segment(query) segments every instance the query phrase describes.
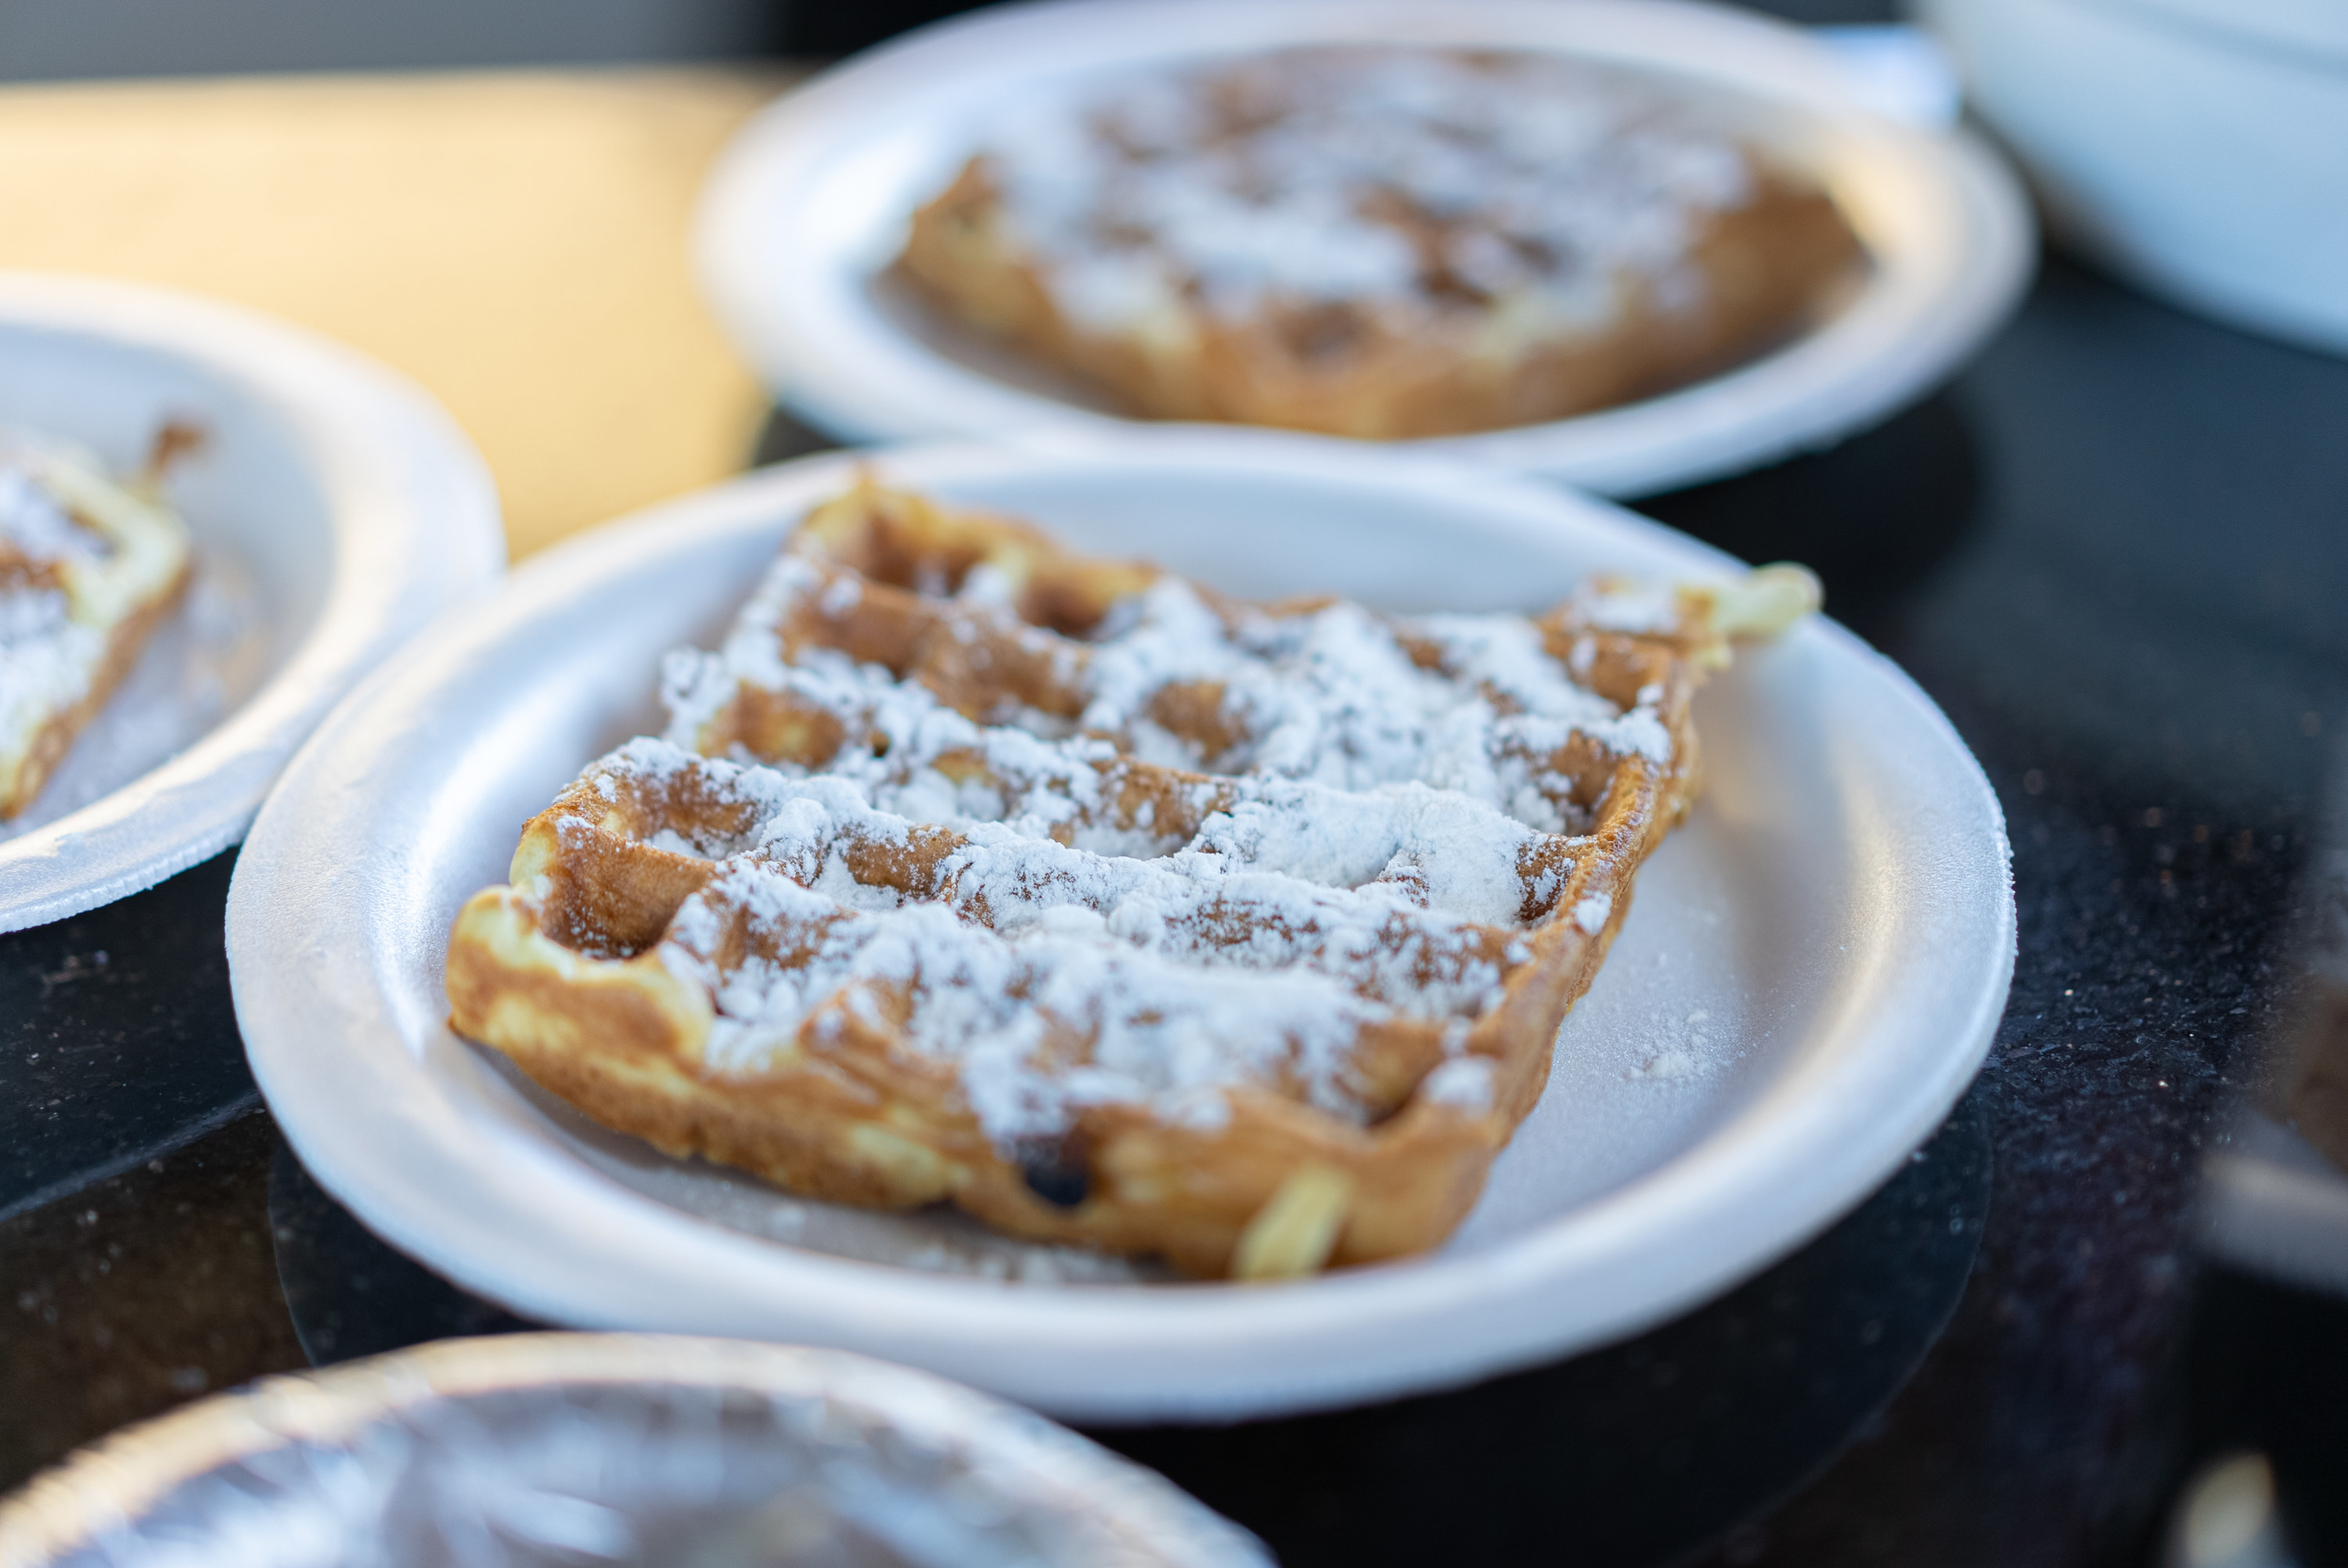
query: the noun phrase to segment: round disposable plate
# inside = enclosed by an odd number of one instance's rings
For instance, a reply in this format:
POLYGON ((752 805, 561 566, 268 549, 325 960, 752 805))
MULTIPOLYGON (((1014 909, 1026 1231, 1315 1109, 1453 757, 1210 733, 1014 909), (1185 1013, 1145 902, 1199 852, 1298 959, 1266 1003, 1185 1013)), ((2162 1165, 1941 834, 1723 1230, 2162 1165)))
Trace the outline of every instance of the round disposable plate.
POLYGON ((589 759, 659 723, 652 694, 664 650, 716 639, 795 518, 872 463, 888 480, 1035 518, 1083 550, 1140 555, 1248 597, 1330 590, 1395 610, 1541 608, 1594 568, 1663 579, 1719 574, 1725 557, 1610 506, 1451 464, 1287 436, 1185 432, 1028 449, 917 448, 786 465, 652 510, 533 559, 500 591, 355 692, 292 765, 242 852, 230 896, 227 940, 236 1008, 257 1079, 283 1131, 320 1181, 386 1239, 476 1291, 560 1324, 782 1337, 868 1351, 1089 1420, 1212 1418, 1332 1405, 1469 1379, 1635 1331, 1749 1275, 1852 1207, 1938 1124, 1985 1051, 2010 977, 2013 927, 2003 816, 1978 767, 1939 712, 1895 667, 1823 620, 1745 658, 1700 698, 1709 790, 1645 867, 1613 953, 1563 1030, 1550 1082, 1459 1232, 1432 1255, 1272 1286, 1169 1282, 1093 1255, 1000 1239, 946 1211, 884 1214, 819 1203, 601 1131, 447 1028, 442 962, 452 917, 472 891, 502 881, 520 828, 589 759))
POLYGON ((908 1369, 833 1351, 663 1337, 546 1334, 444 1342, 209 1399, 107 1440, 0 1504, 0 1561, 15 1568, 149 1568, 161 1563, 233 1563, 238 1568, 309 1568, 317 1563, 662 1563, 673 1568, 730 1568, 782 1562, 962 1568, 1265 1568, 1262 1545, 1161 1479, 1036 1416, 908 1369))
POLYGON ((1669 72, 1719 89, 1746 110, 1749 131, 1829 189, 1873 258, 1866 280, 1827 322, 1769 354, 1674 392, 1570 419, 1410 444, 1616 495, 1650 494, 1822 446, 1882 417, 1934 385, 2005 318, 2027 281, 2036 250, 2027 203, 2005 168, 1963 132, 1897 124, 1867 110, 1848 66, 1804 31, 1738 10, 1665 0, 1062 0, 985 9, 862 56, 778 101, 743 130, 713 175, 700 213, 699 258, 705 289, 735 340, 779 397, 808 421, 850 441, 974 436, 1128 423, 1085 392, 952 325, 886 275, 915 208, 943 186, 1003 111, 1109 73, 1288 46, 1365 41, 1563 52, 1669 72))
POLYGON ((160 290, 86 279, 0 273, 0 422, 79 440, 119 472, 137 469, 167 419, 198 426, 206 444, 172 468, 168 493, 195 535, 195 575, 187 597, 25 815, 0 825, 0 932, 45 924, 144 889, 238 841, 293 751, 350 686, 438 612, 488 588, 504 564, 495 487, 466 436, 418 388, 347 350, 252 313, 160 290))

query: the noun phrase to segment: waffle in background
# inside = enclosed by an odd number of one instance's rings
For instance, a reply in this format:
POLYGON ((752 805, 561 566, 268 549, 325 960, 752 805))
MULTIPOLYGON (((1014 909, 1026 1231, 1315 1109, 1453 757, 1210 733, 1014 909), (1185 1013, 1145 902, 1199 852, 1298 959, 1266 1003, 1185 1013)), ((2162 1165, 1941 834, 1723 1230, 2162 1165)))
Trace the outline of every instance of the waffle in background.
POLYGON ((519 556, 607 517, 736 472, 746 463, 767 400, 700 306, 690 272, 690 212, 707 164, 745 117, 793 79, 786 67, 250 78, 15 87, 0 90, 0 266, 93 272, 183 287, 268 311, 344 341, 413 376, 441 400, 483 449, 499 485, 511 550, 519 556))

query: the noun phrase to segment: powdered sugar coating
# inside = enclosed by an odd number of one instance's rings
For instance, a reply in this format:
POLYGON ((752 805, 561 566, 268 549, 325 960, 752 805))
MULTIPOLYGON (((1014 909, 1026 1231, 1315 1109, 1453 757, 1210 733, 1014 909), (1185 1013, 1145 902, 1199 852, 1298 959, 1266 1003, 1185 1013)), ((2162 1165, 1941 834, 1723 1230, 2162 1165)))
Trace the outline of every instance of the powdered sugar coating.
MULTIPOLYGON (((1348 1083, 1353 1050, 1365 1026, 1474 1018, 1497 997, 1507 968, 1524 959, 1480 923, 1422 907, 1409 886, 1373 876, 1358 886, 1332 886, 1204 846, 1148 859, 1091 854, 1000 824, 973 823, 916 890, 860 880, 849 863, 860 849, 908 845, 922 825, 874 808, 851 779, 725 764, 644 737, 603 758, 589 774, 604 801, 690 774, 703 793, 753 807, 752 825, 726 838, 652 835, 655 847, 723 859, 722 872, 677 913, 658 949, 664 965, 708 988, 719 1015, 705 1050, 713 1071, 746 1073, 824 1024, 824 1009, 884 1012, 878 990, 898 987, 911 1006, 891 1011, 905 1045, 958 1065, 965 1093, 989 1134, 1006 1142, 1065 1130, 1067 1112, 1083 1102, 1145 1102, 1191 1119, 1213 1113, 1201 1091, 1283 1076, 1321 1109, 1361 1122, 1368 1113, 1348 1083), (750 957, 729 956, 726 934, 746 915, 757 934, 750 957), (1082 1050, 1046 1071, 1033 1059, 1048 1046, 1076 1040, 1082 1050)), ((1239 845, 1250 835, 1239 815, 1216 815, 1200 839, 1239 845)))
POLYGON ((1205 969, 1117 938, 1082 905, 1058 905, 1008 938, 938 904, 913 902, 885 911, 851 911, 817 889, 744 862, 686 906, 662 952, 673 966, 712 987, 721 1013, 706 1047, 709 1064, 719 1072, 754 1071, 775 1050, 793 1048, 806 1028, 824 1035, 823 1006, 880 1016, 879 991, 904 991, 911 1004, 901 1038, 915 1050, 957 1063, 964 1093, 987 1132, 1001 1143, 1064 1132, 1075 1110, 1086 1103, 1153 1102, 1177 1119, 1213 1118, 1220 1102, 1211 1091, 1289 1071, 1324 1111, 1363 1119, 1343 1082, 1357 1030, 1377 1012, 1334 977, 1308 968, 1255 972, 1205 969), (693 951, 738 907, 781 940, 804 946, 789 965, 757 958, 723 972, 693 951), (1060 1037, 1088 1035, 1086 1059, 1046 1072, 1033 1059, 1060 1037))
POLYGON ((76 521, 41 476, 54 444, 29 433, 0 429, 0 754, 7 752, 11 739, 28 736, 57 712, 79 702, 88 692, 107 649, 104 632, 73 620, 69 597, 52 579, 61 563, 97 559, 106 550, 103 536, 76 521))
POLYGON ((974 718, 920 680, 855 660, 808 630, 854 613, 870 590, 819 552, 792 549, 779 558, 716 651, 678 651, 663 671, 668 736, 633 742, 589 771, 602 801, 670 789, 688 773, 697 792, 745 804, 748 827, 713 838, 658 830, 654 845, 722 862, 719 874, 680 910, 658 949, 664 965, 706 988, 716 1004, 705 1064, 719 1074, 745 1074, 862 1022, 952 1069, 978 1122, 1001 1145, 1058 1135, 1086 1104, 1138 1104, 1169 1122, 1213 1125, 1231 1088, 1277 1081, 1323 1111, 1361 1123, 1375 1113, 1356 1076, 1365 1030, 1417 1030, 1437 1061, 1423 1091, 1476 1112, 1490 1104, 1490 1066, 1458 1053, 1529 948, 1512 934, 1553 908, 1582 852, 1547 759, 1577 735, 1616 755, 1670 764, 1673 736, 1651 705, 1622 710, 1574 678, 1532 620, 1510 614, 1381 618, 1344 601, 1277 608, 1224 604, 1169 576, 1118 601, 1084 638, 1059 638, 1017 620, 1015 584, 984 563, 924 594, 938 637, 965 647, 1014 646, 1034 655, 1069 720, 1005 702, 974 718), (696 755, 745 690, 775 694, 836 724, 838 748, 813 767, 696 755), (1159 722, 1161 695, 1175 688, 1215 692, 1217 743, 1159 722), (1180 821, 1120 817, 1135 767, 1146 769, 1180 821), (908 863, 932 855, 911 883, 870 876, 875 846, 908 863), (757 935, 748 957, 725 937, 747 920, 757 935))
MULTIPOLYGON (((924 814, 1066 821, 1097 786, 1089 764, 1123 753, 1148 763, 1246 777, 1301 780, 1347 792, 1416 783, 1488 806, 1545 834, 1572 828, 1545 762, 1577 733, 1614 753, 1668 763, 1672 738, 1651 700, 1623 711, 1598 694, 1546 650, 1542 628, 1523 616, 1501 614, 1381 618, 1344 600, 1284 612, 1248 605, 1218 610, 1179 578, 1164 577, 1118 605, 1086 642, 1045 641, 1056 680, 1082 701, 1075 729, 1035 712, 992 715, 1010 722, 980 725, 948 708, 923 685, 821 646, 786 651, 786 630, 798 611, 854 581, 799 555, 785 554, 769 572, 716 655, 688 650, 671 655, 663 679, 672 741, 688 747, 741 686, 789 693, 843 720, 851 736, 879 736, 888 766, 876 770, 870 748, 852 748, 827 765, 881 789, 935 788, 920 765, 952 749, 981 749, 995 776, 1040 782, 1014 800, 933 796, 891 805, 924 814), (1216 687, 1222 723, 1244 738, 1212 756, 1197 741, 1171 733, 1153 713, 1159 693, 1180 685, 1216 687)), ((992 633, 1035 636, 1004 609, 965 588, 957 607, 992 633)))
POLYGON ((0 545, 34 562, 50 562, 71 559, 90 559, 103 552, 103 537, 75 521, 53 492, 39 480, 38 450, 23 436, 0 431, 0 545))
POLYGON ((1611 318, 1624 277, 1645 278, 1663 304, 1692 302, 1688 254, 1701 220, 1752 200, 1754 174, 1735 141, 1697 122, 1682 94, 1650 77, 1549 55, 1488 55, 1398 47, 1292 50, 1180 72, 1090 83, 1073 100, 1042 104, 993 131, 983 154, 1014 232, 1072 319, 1102 331, 1164 318, 1177 302, 1240 318, 1272 302, 1307 306, 1344 301, 1397 316, 1424 317, 1468 301, 1505 304, 1512 317, 1563 333, 1611 318))
POLYGON ((54 589, 23 590, 0 589, 0 735, 26 734, 46 723, 51 714, 82 701, 106 652, 106 638, 98 630, 71 621, 65 594, 54 589))

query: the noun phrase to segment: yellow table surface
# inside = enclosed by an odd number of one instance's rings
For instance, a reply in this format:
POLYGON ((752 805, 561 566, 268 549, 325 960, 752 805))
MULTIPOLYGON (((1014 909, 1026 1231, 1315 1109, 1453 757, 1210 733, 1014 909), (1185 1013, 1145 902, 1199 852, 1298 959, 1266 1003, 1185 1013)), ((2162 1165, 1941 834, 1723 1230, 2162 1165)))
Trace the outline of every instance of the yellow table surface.
POLYGON ((601 519, 740 469, 750 451, 767 399, 698 302, 690 273, 690 220, 697 189, 716 152, 747 116, 795 78, 781 67, 246 78, 0 87, 0 265, 97 273, 176 285, 264 310, 331 335, 408 374, 439 398, 479 444, 496 474, 517 556, 601 519))

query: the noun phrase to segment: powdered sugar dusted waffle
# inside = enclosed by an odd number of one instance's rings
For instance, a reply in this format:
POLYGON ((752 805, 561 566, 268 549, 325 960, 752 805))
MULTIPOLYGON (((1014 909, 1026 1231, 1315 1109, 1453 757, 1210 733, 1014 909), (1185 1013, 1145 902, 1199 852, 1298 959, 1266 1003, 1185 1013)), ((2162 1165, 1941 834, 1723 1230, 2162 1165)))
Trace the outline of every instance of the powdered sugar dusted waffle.
MULTIPOLYGON (((129 671, 146 639, 183 591, 191 570, 191 540, 184 524, 157 498, 110 479, 94 456, 68 443, 23 431, 0 430, 0 820, 15 816, 31 804, 78 733, 129 671)), ((158 466, 188 436, 168 430, 158 445, 158 466)))
POLYGON ((1694 86, 1554 56, 1387 47, 1299 49, 1100 84, 1076 100, 1038 106, 994 130, 949 188, 915 214, 900 271, 956 317, 1095 383, 1141 415, 1277 425, 1371 438, 1427 436, 1554 419, 1648 395, 1736 363, 1811 322, 1859 256, 1859 245, 1827 194, 1726 128, 1694 86))
POLYGON ((1816 604, 1815 581, 1787 568, 1708 590, 1643 592, 1594 583, 1546 615, 1379 616, 1337 599, 1246 604, 1148 567, 1071 556, 1031 528, 866 484, 806 518, 718 651, 673 654, 664 675, 671 728, 601 758, 525 828, 507 885, 475 896, 455 923, 446 972, 454 1023, 605 1124, 829 1198, 892 1207, 950 1201, 1017 1235, 1165 1257, 1193 1275, 1264 1277, 1410 1254, 1441 1242, 1474 1203, 1493 1157, 1540 1093, 1556 1030, 1621 925, 1637 866, 1691 800, 1696 755, 1689 698, 1733 635, 1777 630, 1816 604))

